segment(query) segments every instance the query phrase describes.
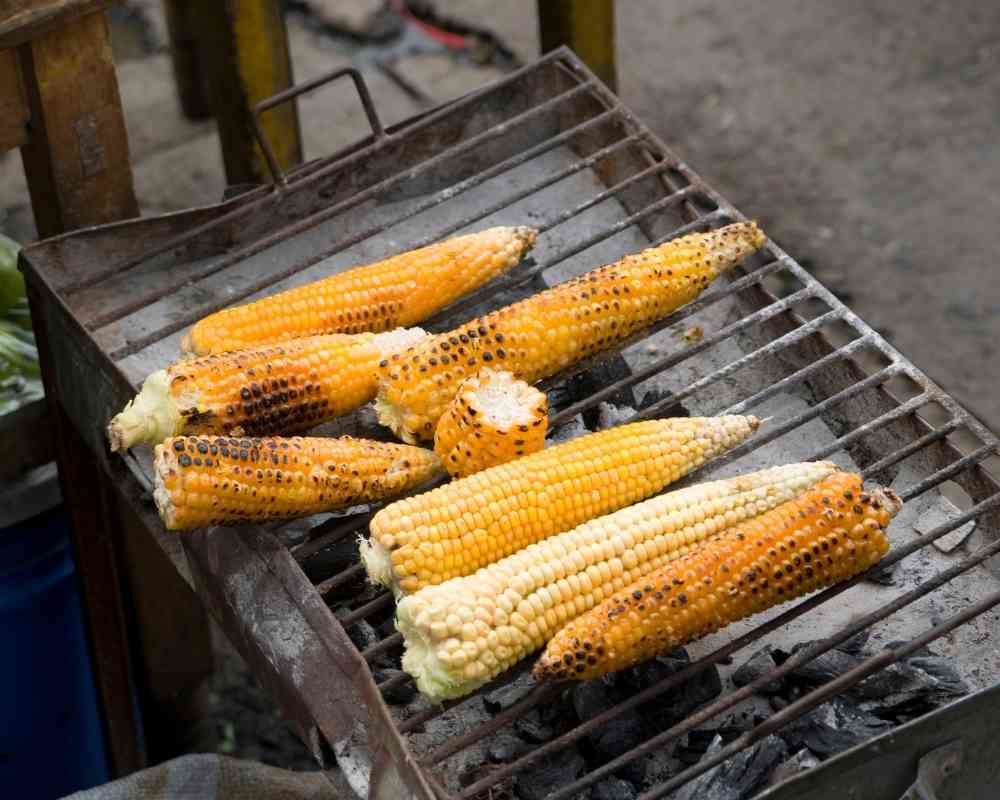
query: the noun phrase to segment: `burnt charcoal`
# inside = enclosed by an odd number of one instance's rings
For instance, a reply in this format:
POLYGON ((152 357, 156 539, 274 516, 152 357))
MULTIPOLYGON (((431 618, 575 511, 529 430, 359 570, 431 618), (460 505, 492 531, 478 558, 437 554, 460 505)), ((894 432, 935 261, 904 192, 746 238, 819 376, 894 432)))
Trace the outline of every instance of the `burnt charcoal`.
POLYGON ((926 656, 912 656, 908 658, 908 665, 925 674, 934 683, 936 691, 946 695, 957 696, 962 696, 970 693, 970 688, 958 673, 951 661, 944 657, 933 655, 926 656))
POLYGON ((591 796, 592 800, 634 800, 637 796, 636 791, 632 784, 624 780, 617 778, 611 778, 599 782, 592 787, 591 796))
MULTIPOLYGON (((647 391, 643 396, 637 407, 641 411, 669 397, 671 393, 657 388, 654 388, 647 391)), ((663 408, 660 413, 660 417, 689 417, 690 413, 681 403, 674 403, 663 408)))
POLYGON ((779 694, 768 697, 769 703, 773 711, 778 712, 789 706, 789 701, 779 694))
POLYGON ((685 718, 697 708, 717 697, 722 692, 722 683, 717 667, 712 665, 678 686, 673 688, 641 708, 644 719, 655 734, 663 731, 685 718))
POLYGON ((840 644, 837 649, 852 655, 858 656, 862 653, 869 641, 871 634, 871 628, 866 628, 861 631, 846 641, 840 644))
POLYGON ((820 760, 807 748, 802 748, 775 768, 771 775, 768 783, 772 786, 796 776, 820 764, 820 760))
POLYGON ((605 402, 601 402, 598 406, 598 428, 602 430, 616 426, 625 423, 634 416, 636 412, 635 408, 627 406, 619 406, 605 402))
POLYGON ((807 747, 823 759, 883 733, 890 728, 890 724, 860 707, 852 700, 841 695, 787 724, 779 733, 790 749, 796 750, 807 747))
POLYGON ((542 758, 528 766, 516 776, 514 784, 517 796, 523 800, 542 800, 557 789, 562 788, 582 776, 586 770, 586 763, 581 755, 570 746, 542 758))
POLYGON ((548 437, 548 443, 551 445, 566 442, 585 434, 589 433, 582 416, 578 414, 568 421, 555 429, 548 437))
POLYGON ((615 772, 616 776, 639 788, 649 787, 667 780, 678 772, 684 766, 672 756, 673 743, 662 749, 647 753, 631 761, 615 772))
POLYGON ((556 734, 555 730, 547 721, 543 720, 541 713, 538 709, 533 709, 515 721, 515 732, 525 741, 536 744, 542 744, 552 739, 556 734))
POLYGON ((603 764, 633 749, 643 743, 646 738, 644 724, 638 712, 633 710, 602 724, 599 729, 587 735, 586 740, 597 764, 603 764))
MULTIPOLYGON (((774 769, 787 755, 787 746, 778 736, 771 735, 728 759, 683 786, 672 795, 672 800, 744 800, 751 797, 763 786, 774 769)), ((722 736, 716 736, 707 751, 713 755, 724 747, 722 736)))
POLYGON ((622 698, 623 694, 615 685, 616 676, 611 675, 580 683, 571 688, 571 702, 579 722, 585 722, 608 710, 622 698))
POLYGON ((512 683, 507 683, 484 695, 483 700, 485 708, 492 713, 496 714, 509 708, 521 700, 535 688, 536 684, 532 681, 516 681, 512 683))
POLYGON ((913 670, 906 663, 893 663, 867 677, 849 690, 847 694, 860 701, 881 699, 902 690, 914 680, 913 670))
POLYGON ((895 584, 895 573, 899 562, 895 562, 876 566, 864 575, 864 579, 876 584, 886 586, 891 586, 895 584))
POLYGON ((530 749, 529 745, 511 733, 502 731, 492 738, 487 749, 487 755, 491 762, 502 763, 512 761, 524 754, 530 749))
MULTIPOLYGON (((773 658, 773 649, 769 644, 757 651, 732 674, 732 681, 735 686, 742 687, 750 684, 778 666, 773 658)), ((757 690, 761 694, 774 694, 781 691, 782 683, 780 679, 765 684, 757 690)))
MULTIPOLYGON (((813 659, 797 667, 792 671, 791 676, 799 680, 818 685, 834 680, 859 665, 863 659, 834 648, 821 654, 813 659)), ((797 653, 813 643, 803 643, 793 648, 793 653, 797 653)))
POLYGON ((942 657, 933 655, 923 655, 909 658, 901 664, 892 665, 882 672, 896 673, 909 679, 901 686, 897 686, 890 692, 875 699, 867 699, 861 706, 881 718, 901 723, 922 715, 968 693, 969 688, 948 660, 942 657))
MULTIPOLYGON (((380 690, 385 703, 396 705, 404 705, 410 702, 416 697, 417 689, 414 681, 409 680, 395 684, 380 690)), ((373 678, 377 684, 393 679, 398 679, 399 675, 403 674, 401 670, 393 668, 385 668, 373 671, 373 678)))
POLYGON ((739 728, 726 726, 715 729, 708 729, 704 730, 698 729, 688 732, 684 744, 676 748, 673 756, 686 765, 697 763, 705 754, 717 736, 721 738, 723 745, 727 744, 739 737, 745 731, 739 728))
MULTIPOLYGON (((317 583, 341 572, 357 563, 359 558, 357 539, 353 536, 348 536, 323 549, 306 559, 302 565, 303 570, 311 582, 317 583)), ((356 582, 352 581, 352 585, 362 582, 363 576, 356 582)), ((344 593, 344 597, 349 597, 351 593, 344 593)))
MULTIPOLYGON (((609 359, 569 378, 565 383, 570 403, 575 403, 589 398, 598 391, 631 375, 631 371, 626 361, 618 354, 609 359)), ((615 405, 635 407, 636 401, 632 389, 628 387, 617 392, 604 400, 615 405)), ((599 409, 595 407, 583 412, 584 421, 589 430, 597 430, 599 422, 599 409)))
POLYGON ((377 632, 371 624, 365 620, 360 620, 349 627, 346 631, 349 637, 359 651, 362 651, 378 643, 379 639, 377 632))

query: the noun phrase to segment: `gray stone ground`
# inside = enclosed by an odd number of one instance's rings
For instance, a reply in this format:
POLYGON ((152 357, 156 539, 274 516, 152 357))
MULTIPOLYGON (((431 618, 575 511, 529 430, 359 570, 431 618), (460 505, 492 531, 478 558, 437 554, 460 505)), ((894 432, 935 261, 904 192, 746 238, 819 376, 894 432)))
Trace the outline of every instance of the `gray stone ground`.
MULTIPOLYGON (((995 276, 993 245, 1000 219, 1000 5, 969 0, 947 3, 883 0, 773 0, 769 4, 728 3, 723 0, 618 0, 619 93, 689 163, 747 213, 759 217, 771 234, 920 366, 995 427, 1000 427, 998 336, 1000 332, 1000 285, 995 276)), ((115 15, 115 37, 137 189, 144 214, 183 208, 219 198, 225 185, 213 123, 191 123, 181 117, 174 95, 158 0, 133 0, 115 15)), ((342 63, 363 66, 384 121, 391 123, 496 78, 500 70, 461 62, 403 41, 394 66, 419 91, 408 93, 372 65, 372 51, 349 39, 316 34, 313 20, 294 13, 289 22, 296 78, 305 79, 342 63)), ((539 52, 534 0, 435 0, 438 10, 493 30, 525 61, 539 52)), ((359 138, 366 126, 346 89, 316 93, 301 105, 307 157, 324 155, 359 138)), ((35 235, 18 156, 0 157, 0 229, 25 241, 35 235)), ((318 14, 342 13, 356 1, 312 0, 318 14)), ((240 737, 223 732, 227 750, 241 752, 240 737)), ((303 764, 280 747, 270 761, 303 764)), ((247 754, 259 756, 260 745, 249 744, 247 754)))

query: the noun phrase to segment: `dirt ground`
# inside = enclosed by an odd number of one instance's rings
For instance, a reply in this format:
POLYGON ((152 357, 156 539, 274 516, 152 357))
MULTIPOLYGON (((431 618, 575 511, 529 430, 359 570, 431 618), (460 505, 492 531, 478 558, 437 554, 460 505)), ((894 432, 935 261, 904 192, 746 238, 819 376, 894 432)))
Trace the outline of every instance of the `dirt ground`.
MULTIPOLYGON (((618 87, 625 101, 690 164, 745 212, 760 219, 772 236, 935 379, 994 427, 1000 427, 1000 358, 1000 287, 991 255, 1000 220, 1000 5, 964 0, 948 3, 884 0, 773 0, 765 5, 717 0, 619 0, 617 5, 618 87)), ((184 121, 175 101, 159 1, 132 0, 114 13, 114 33, 138 194, 145 214, 186 207, 220 198, 225 183, 213 123, 184 121)), ((296 2, 289 21, 296 77, 301 80, 343 63, 362 66, 386 123, 398 120, 497 77, 502 67, 474 65, 409 40, 395 46, 394 67, 417 91, 409 91, 371 64, 380 51, 318 25, 337 0, 296 2)), ((214 729, 225 752, 301 768, 309 758, 271 724, 271 704, 228 659, 215 688, 214 729)), ((539 52, 534 0, 436 0, 438 10, 493 31, 525 61, 539 52)), ((301 105, 308 157, 323 155, 362 136, 366 126, 359 112, 334 91, 315 96, 301 105)), ((0 159, 0 230, 24 241, 35 236, 17 154, 0 159)))

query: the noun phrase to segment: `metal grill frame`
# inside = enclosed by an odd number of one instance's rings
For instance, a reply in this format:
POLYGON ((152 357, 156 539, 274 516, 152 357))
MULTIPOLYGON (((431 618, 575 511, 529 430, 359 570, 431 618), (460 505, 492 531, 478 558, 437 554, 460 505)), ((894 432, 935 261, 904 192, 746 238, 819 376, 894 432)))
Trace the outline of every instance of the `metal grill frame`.
MULTIPOLYGON (((314 527, 306 542, 287 548, 278 525, 194 533, 179 540, 165 533, 150 504, 141 464, 107 456, 102 424, 135 390, 119 363, 202 315, 262 289, 543 154, 611 124, 621 137, 600 145, 560 174, 496 203, 494 212, 580 170, 603 171, 609 159, 630 157, 629 172, 619 179, 611 167, 605 170, 606 191, 548 218, 542 233, 614 195, 630 213, 613 227, 570 248, 553 261, 522 268, 438 314, 431 326, 459 318, 500 288, 526 286, 554 265, 635 224, 654 242, 744 217, 680 160, 567 50, 561 49, 473 94, 391 128, 383 129, 358 72, 343 69, 326 77, 350 76, 358 88, 374 133, 364 142, 220 205, 78 232, 33 245, 22 252, 42 349, 54 364, 60 400, 100 464, 209 607, 265 686, 270 688, 322 764, 331 748, 349 783, 370 786, 370 798, 451 797, 437 776, 438 764, 474 741, 491 734, 560 692, 560 687, 539 687, 521 701, 418 761, 405 736, 444 710, 431 709, 396 725, 383 700, 367 662, 401 644, 397 633, 359 653, 345 631, 355 622, 392 606, 388 594, 370 598, 337 621, 323 599, 360 578, 359 564, 312 584, 301 567, 318 553, 365 528, 369 514, 333 518, 314 527), (318 224, 516 132, 523 125, 576 101, 591 104, 591 116, 562 122, 557 133, 427 197, 398 220, 352 233, 332 246, 271 272, 234 297, 218 298, 148 334, 110 346, 98 342, 99 332, 163 296, 159 287, 103 308, 94 299, 107 283, 140 268, 166 274, 173 259, 206 256, 210 259, 183 281, 203 280, 318 224), (454 136, 456 120, 479 103, 534 93, 543 99, 469 136, 454 136), (689 221, 680 227, 656 229, 657 214, 672 208, 689 221), (410 167, 393 171, 384 165, 404 151, 410 167), (658 198, 639 186, 652 177, 662 183, 658 198), (555 75, 563 82, 560 92, 543 84, 555 75), (82 315, 77 304, 89 295, 92 307, 82 315), (385 176, 352 190, 381 169, 385 176), (418 132, 431 133, 417 145, 418 132)), ((761 259, 633 339, 633 343, 728 298, 738 298, 747 314, 554 415, 553 426, 625 389, 735 336, 759 335, 766 342, 743 357, 644 410, 639 418, 659 415, 712 384, 771 357, 788 360, 786 376, 720 413, 745 413, 780 392, 807 382, 824 398, 792 418, 773 421, 749 441, 708 466, 716 468, 868 392, 881 413, 853 426, 813 456, 821 459, 840 448, 868 449, 863 476, 875 477, 916 454, 936 467, 904 493, 904 501, 954 479, 976 503, 961 516, 891 552, 884 563, 896 563, 973 518, 1000 531, 1000 486, 985 465, 996 453, 997 438, 771 241, 761 259), (801 288, 780 298, 763 282, 781 274, 801 288), (932 404, 943 414, 936 423, 916 414, 932 404), (880 442, 901 440, 902 445, 875 459, 880 442), (804 300, 826 308, 817 316, 802 315, 804 300), (829 330, 834 323, 846 336, 839 344, 829 330)), ((1000 552, 998 537, 928 582, 807 649, 748 686, 715 700, 670 729, 558 791, 553 798, 566 799, 629 761, 683 735, 771 682, 1000 552)), ((652 687, 465 787, 457 797, 476 798, 536 760, 571 744, 621 713, 636 708, 865 579, 863 575, 803 600, 652 687)), ((718 752, 643 795, 644 800, 662 796, 876 671, 1000 603, 999 591, 938 624, 903 647, 874 656, 849 673, 801 698, 718 752)), ((490 210, 456 220, 433 238, 445 236, 488 215, 490 210)), ((610 356, 606 354, 546 383, 550 387, 610 356)))

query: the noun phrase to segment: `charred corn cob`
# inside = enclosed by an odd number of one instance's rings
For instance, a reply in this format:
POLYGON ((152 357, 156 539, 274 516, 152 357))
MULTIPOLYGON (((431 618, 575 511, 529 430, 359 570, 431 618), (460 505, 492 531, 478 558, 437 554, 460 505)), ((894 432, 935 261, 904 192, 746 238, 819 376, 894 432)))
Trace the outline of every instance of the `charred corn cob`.
POLYGON ((111 451, 127 449, 141 443, 156 444, 171 435, 203 433, 261 435, 298 433, 371 402, 376 392, 375 366, 381 359, 428 335, 418 327, 375 334, 336 334, 305 338, 269 347, 230 352, 182 361, 148 376, 140 392, 107 426, 111 451))
POLYGON ((851 577, 876 564, 890 548, 885 529, 902 504, 891 490, 863 492, 859 476, 837 472, 801 497, 731 529, 692 552, 614 593, 608 600, 567 624, 550 642, 534 669, 536 679, 589 679, 628 667, 708 634, 745 617, 851 577))
POLYGON ((471 290, 512 269, 534 245, 537 231, 529 227, 499 227, 453 238, 373 264, 359 267, 245 305, 224 309, 197 322, 181 345, 185 351, 201 356, 319 334, 374 332, 415 325, 471 290))
POLYGON ((370 523, 370 538, 361 541, 361 556, 371 580, 405 594, 459 576, 467 575, 522 548, 654 494, 686 473, 747 438, 760 424, 755 417, 728 417, 652 420, 625 425, 578 438, 455 481, 424 494, 393 503, 376 514, 370 523))
POLYGON ((793 499, 837 469, 831 462, 785 465, 736 478, 697 485, 662 495, 596 519, 524 549, 470 575, 425 588, 402 599, 397 608, 397 625, 405 638, 404 669, 415 677, 418 688, 432 701, 464 696, 547 643, 560 627, 634 581, 690 551, 711 536, 793 499))
POLYGON ((628 257, 470 322, 451 332, 435 336, 379 363, 379 391, 375 406, 380 421, 406 441, 428 440, 461 381, 484 366, 496 366, 531 384, 552 375, 577 361, 614 345, 698 296, 711 281, 761 246, 765 238, 755 223, 738 223, 718 230, 692 234, 628 257))
POLYGON ((544 449, 547 428, 548 402, 544 393, 513 377, 509 372, 483 369, 477 375, 465 380, 439 422, 435 432, 435 451, 452 477, 463 477, 544 449))
POLYGON ((301 516, 391 497, 414 487, 440 473, 440 462, 432 452, 418 447, 350 438, 233 438, 210 436, 171 437, 155 448, 155 479, 154 500, 168 530, 176 530, 301 516))

